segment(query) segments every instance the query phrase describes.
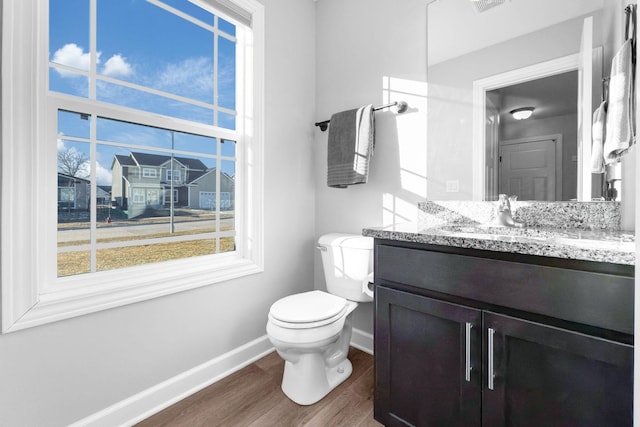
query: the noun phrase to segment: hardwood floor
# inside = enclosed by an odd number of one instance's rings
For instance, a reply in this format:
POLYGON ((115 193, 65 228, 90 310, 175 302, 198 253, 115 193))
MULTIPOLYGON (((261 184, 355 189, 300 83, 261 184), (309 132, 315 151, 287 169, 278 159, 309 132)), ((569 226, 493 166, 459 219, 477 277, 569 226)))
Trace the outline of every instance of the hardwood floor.
POLYGON ((351 347, 349 354, 353 367, 352 375, 322 400, 311 406, 300 406, 288 399, 280 389, 284 363, 275 351, 254 363, 189 397, 171 406, 138 424, 138 427, 218 426, 257 427, 296 427, 300 426, 309 427, 364 427, 383 426, 373 419, 373 356, 351 347))

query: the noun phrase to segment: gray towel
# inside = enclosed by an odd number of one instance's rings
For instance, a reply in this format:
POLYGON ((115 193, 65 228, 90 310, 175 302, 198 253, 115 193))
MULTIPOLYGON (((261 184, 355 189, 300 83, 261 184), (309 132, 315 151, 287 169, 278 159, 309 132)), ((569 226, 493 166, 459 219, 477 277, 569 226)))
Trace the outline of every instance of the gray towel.
POLYGON ((360 108, 333 114, 330 120, 328 140, 328 151, 327 160, 328 164, 327 181, 328 186, 338 188, 345 188, 349 185, 366 183, 368 179, 369 162, 374 150, 374 112, 372 104, 360 108))

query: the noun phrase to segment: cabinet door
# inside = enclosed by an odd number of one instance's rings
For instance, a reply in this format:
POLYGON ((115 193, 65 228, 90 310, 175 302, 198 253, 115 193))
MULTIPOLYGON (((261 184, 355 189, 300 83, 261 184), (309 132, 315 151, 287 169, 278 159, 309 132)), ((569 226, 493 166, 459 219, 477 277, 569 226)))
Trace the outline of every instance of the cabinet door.
POLYGON ((633 346, 485 311, 483 315, 483 340, 486 350, 485 374, 483 380, 483 425, 492 427, 509 426, 531 426, 593 427, 614 426, 632 426, 633 346))
POLYGON ((375 403, 375 418, 387 426, 480 426, 481 417, 481 311, 458 305, 378 286, 376 292, 375 345, 375 380, 376 384, 375 403))

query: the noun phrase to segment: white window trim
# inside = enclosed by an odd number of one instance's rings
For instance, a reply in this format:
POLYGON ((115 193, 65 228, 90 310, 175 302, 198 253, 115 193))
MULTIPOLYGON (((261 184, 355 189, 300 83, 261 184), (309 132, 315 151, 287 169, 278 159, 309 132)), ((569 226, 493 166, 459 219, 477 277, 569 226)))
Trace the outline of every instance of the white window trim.
MULTIPOLYGON (((263 224, 264 40, 265 27, 263 6, 255 0, 227 0, 251 14, 252 33, 238 32, 238 48, 247 47, 238 57, 241 63, 236 69, 253 71, 245 83, 247 92, 238 94, 238 132, 243 138, 239 145, 236 195, 238 203, 246 209, 236 213, 237 239, 243 251, 217 255, 206 262, 196 258, 97 273, 90 286, 86 275, 73 276, 62 289, 51 290, 50 278, 42 272, 55 270, 56 238, 56 215, 41 215, 56 204, 56 192, 52 190, 43 194, 42 183, 56 174, 55 162, 50 161, 55 144, 38 144, 43 135, 42 127, 33 125, 45 117, 46 102, 41 98, 47 83, 45 73, 34 73, 45 67, 48 59, 47 43, 48 2, 36 0, 4 0, 2 14, 2 185, 0 215, 1 244, 2 332, 6 333, 161 296, 261 272, 264 268, 263 224), (32 175, 20 173, 29 164, 32 175)), ((216 0, 200 0, 205 4, 214 4, 216 0)), ((56 124, 46 123, 49 132, 56 124)), ((55 182, 43 188, 55 187, 55 182)))
POLYGON ((157 169, 155 168, 151 168, 143 167, 143 169, 142 174, 143 178, 157 178, 157 169))
POLYGON ((144 188, 133 187, 132 189, 131 187, 131 203, 136 204, 144 204, 146 199, 146 194, 145 196, 146 189, 144 188))
POLYGON ((170 182, 172 180, 175 182, 182 182, 181 171, 180 169, 167 169, 166 172, 166 181, 170 182))

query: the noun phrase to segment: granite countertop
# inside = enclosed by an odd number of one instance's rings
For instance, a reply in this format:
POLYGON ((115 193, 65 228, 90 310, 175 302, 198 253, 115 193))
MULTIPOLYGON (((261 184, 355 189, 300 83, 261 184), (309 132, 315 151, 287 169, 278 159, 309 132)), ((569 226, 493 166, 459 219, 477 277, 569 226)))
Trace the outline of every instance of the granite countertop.
POLYGON ((363 235, 377 238, 448 246, 562 258, 622 264, 635 265, 635 242, 633 233, 628 233, 617 231, 592 231, 543 228, 507 229, 482 230, 474 226, 449 226, 422 228, 416 223, 407 223, 380 228, 364 228, 363 235))
POLYGON ((419 205, 421 215, 417 222, 393 225, 388 227, 373 227, 363 229, 363 235, 383 239, 485 250, 570 259, 631 265, 635 265, 635 237, 633 232, 624 232, 615 226, 615 221, 602 226, 601 216, 608 218, 614 217, 619 208, 614 204, 605 207, 601 204, 580 209, 582 216, 566 215, 567 209, 573 209, 570 205, 556 202, 553 206, 543 202, 517 202, 512 209, 516 221, 530 214, 525 228, 500 227, 492 226, 491 218, 487 217, 494 210, 485 208, 493 202, 428 202, 419 205), (556 209, 564 210, 565 216, 573 222, 564 222, 558 219, 556 209), (601 217, 596 221, 591 221, 595 211, 601 217), (545 216, 543 212, 549 212, 555 219, 545 216), (522 210, 519 218, 518 208, 522 210), (479 212, 481 217, 473 216, 479 212), (558 225, 552 227, 549 223, 558 225))

